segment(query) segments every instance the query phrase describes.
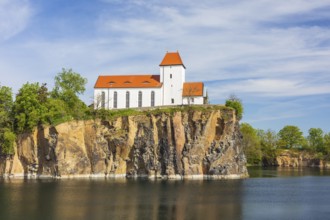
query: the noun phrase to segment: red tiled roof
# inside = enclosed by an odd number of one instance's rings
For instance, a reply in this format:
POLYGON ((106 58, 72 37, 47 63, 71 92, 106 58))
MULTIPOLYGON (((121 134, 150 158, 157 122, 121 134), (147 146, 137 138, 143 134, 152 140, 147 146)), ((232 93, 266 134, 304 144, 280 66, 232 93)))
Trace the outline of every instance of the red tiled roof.
POLYGON ((158 75, 111 75, 107 76, 99 76, 94 87, 95 88, 158 88, 162 86, 162 83, 160 83, 160 76, 158 75))
POLYGON ((179 65, 183 65, 185 67, 180 56, 179 52, 167 52, 160 65, 161 66, 179 65))
POLYGON ((186 82, 185 84, 184 82, 182 96, 203 96, 204 85, 203 82, 186 82))

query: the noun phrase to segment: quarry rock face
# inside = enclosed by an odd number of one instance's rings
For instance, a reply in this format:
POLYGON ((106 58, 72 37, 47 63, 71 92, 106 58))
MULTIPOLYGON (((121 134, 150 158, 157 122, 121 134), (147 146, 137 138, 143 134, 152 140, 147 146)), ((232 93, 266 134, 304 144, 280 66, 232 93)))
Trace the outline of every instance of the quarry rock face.
POLYGON ((17 140, 16 154, 10 157, 0 157, 0 175, 5 175, 32 177, 88 177, 92 176, 113 177, 138 177, 161 178, 242 178, 247 177, 246 160, 241 147, 241 135, 239 131, 239 124, 232 109, 225 108, 221 109, 212 109, 181 111, 169 113, 164 112, 127 116, 119 116, 110 120, 71 121, 57 126, 40 127, 33 132, 20 135, 17 140))
POLYGON ((285 167, 312 167, 329 168, 330 166, 329 162, 316 158, 313 156, 305 152, 298 153, 294 152, 290 152, 289 150, 284 150, 278 155, 276 157, 273 162, 274 166, 285 167))

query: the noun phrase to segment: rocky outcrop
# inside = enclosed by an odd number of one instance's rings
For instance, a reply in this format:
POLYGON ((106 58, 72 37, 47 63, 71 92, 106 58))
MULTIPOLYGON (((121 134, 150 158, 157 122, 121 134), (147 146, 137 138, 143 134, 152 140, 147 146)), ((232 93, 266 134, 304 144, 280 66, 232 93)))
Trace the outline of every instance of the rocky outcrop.
POLYGON ((299 152, 287 150, 281 150, 283 151, 279 152, 275 159, 274 157, 270 163, 269 159, 265 164, 266 166, 270 166, 291 167, 315 167, 326 168, 330 167, 330 165, 328 162, 321 159, 315 157, 315 155, 312 155, 306 152, 299 152))
POLYGON ((241 147, 241 135, 239 131, 239 125, 233 110, 224 107, 218 108, 208 108, 197 110, 185 110, 168 113, 161 111, 154 113, 143 112, 137 115, 117 117, 109 121, 96 120, 67 122, 54 127, 39 127, 35 132, 19 135, 17 142, 17 154, 11 158, 1 159, 0 162, 2 169, 0 174, 7 175, 34 177, 104 176, 113 177, 125 176, 130 177, 180 178, 240 178, 247 177, 246 160, 241 147))

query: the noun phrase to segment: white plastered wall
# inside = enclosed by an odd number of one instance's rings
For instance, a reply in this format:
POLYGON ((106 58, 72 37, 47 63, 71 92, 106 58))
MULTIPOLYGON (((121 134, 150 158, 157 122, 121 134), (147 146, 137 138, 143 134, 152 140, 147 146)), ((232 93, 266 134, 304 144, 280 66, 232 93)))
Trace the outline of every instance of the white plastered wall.
POLYGON ((179 105, 183 104, 182 99, 182 94, 183 84, 185 81, 185 68, 181 65, 176 65, 174 66, 160 66, 160 74, 161 82, 163 82, 163 95, 162 99, 163 101, 162 105, 179 105), (172 99, 174 99, 174 103, 172 103, 172 99))
POLYGON ((155 93, 155 106, 160 106, 162 105, 162 101, 161 88, 113 88, 109 89, 105 88, 103 89, 95 89, 94 92, 94 104, 95 108, 101 108, 102 100, 102 92, 106 93, 105 94, 105 109, 113 109, 114 107, 114 93, 116 90, 117 94, 117 109, 121 109, 126 108, 126 92, 128 91, 130 95, 128 96, 130 97, 129 106, 131 108, 138 108, 138 95, 140 90, 142 93, 142 107, 150 107, 151 105, 151 92, 154 91, 155 93))
POLYGON ((204 97, 202 96, 194 96, 192 97, 183 97, 183 105, 186 105, 188 104, 195 105, 193 104, 197 105, 204 104, 204 97), (188 102, 188 98, 190 98, 190 103, 188 102))

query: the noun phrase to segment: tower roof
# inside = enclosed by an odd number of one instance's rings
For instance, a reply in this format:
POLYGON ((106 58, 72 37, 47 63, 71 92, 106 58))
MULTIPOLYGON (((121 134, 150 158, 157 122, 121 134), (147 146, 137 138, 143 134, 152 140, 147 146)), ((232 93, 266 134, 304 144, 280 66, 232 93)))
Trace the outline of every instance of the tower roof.
POLYGON ((160 64, 160 66, 165 66, 178 65, 182 65, 185 69, 185 67, 180 56, 179 52, 167 52, 162 61, 160 64))

